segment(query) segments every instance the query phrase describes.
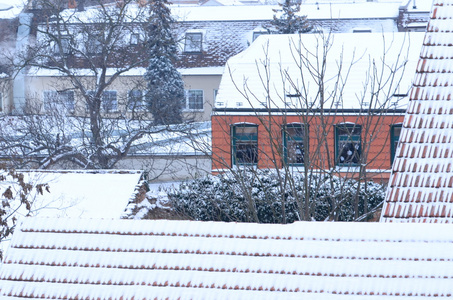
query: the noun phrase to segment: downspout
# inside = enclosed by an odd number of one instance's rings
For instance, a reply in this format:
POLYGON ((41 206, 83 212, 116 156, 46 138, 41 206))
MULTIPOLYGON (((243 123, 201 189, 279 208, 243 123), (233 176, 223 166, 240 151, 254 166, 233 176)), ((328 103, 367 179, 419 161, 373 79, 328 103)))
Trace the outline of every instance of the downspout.
MULTIPOLYGON (((23 67, 16 75, 14 79, 13 86, 13 114, 22 114, 25 106, 25 83, 26 71, 23 67)), ((29 40, 31 26, 33 15, 32 13, 25 13, 23 12, 19 14, 19 24, 17 32, 16 47, 16 53, 21 53, 26 50, 29 40)), ((21 63, 20 61, 16 61, 16 63, 21 63)))

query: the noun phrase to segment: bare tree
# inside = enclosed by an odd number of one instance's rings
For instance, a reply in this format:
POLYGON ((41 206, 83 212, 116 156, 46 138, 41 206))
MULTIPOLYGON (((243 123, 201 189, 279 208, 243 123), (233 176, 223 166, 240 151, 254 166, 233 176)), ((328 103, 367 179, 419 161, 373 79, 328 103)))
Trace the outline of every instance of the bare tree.
MULTIPOLYGON (((280 53, 276 45, 263 44, 261 55, 251 54, 256 57, 254 70, 245 76, 232 65, 230 69, 231 83, 239 93, 226 94, 235 101, 244 101, 250 115, 217 107, 213 121, 213 170, 219 172, 232 172, 242 184, 242 191, 252 210, 256 200, 251 196, 250 177, 242 178, 242 170, 246 169, 253 173, 258 168, 274 169, 278 179, 279 199, 281 206, 281 222, 286 223, 285 203, 289 196, 296 197, 300 220, 320 219, 316 212, 318 199, 328 203, 323 220, 341 220, 345 210, 352 210, 354 220, 367 220, 380 205, 371 206, 367 199, 367 183, 371 180, 382 181, 381 174, 390 169, 390 126, 402 121, 404 110, 399 109, 395 94, 407 94, 409 86, 406 82, 402 83, 409 57, 410 40, 408 36, 390 38, 382 36, 382 44, 379 55, 373 56, 359 49, 347 52, 343 49, 341 53, 332 50, 335 36, 331 35, 318 35, 315 41, 301 35, 287 39, 290 55, 280 53), (319 190, 330 184, 327 194, 319 190), (303 183, 294 182, 300 178, 303 173, 303 183), (255 131, 248 134, 245 129, 255 131), (350 179, 356 181, 352 185, 350 179)), ((218 101, 223 101, 221 89, 218 101)))
MULTIPOLYGON (((49 188, 48 184, 41 183, 37 184, 27 181, 24 174, 11 169, 7 170, 3 164, 0 169, 0 189, 2 204, 0 211, 0 224, 1 228, 0 237, 0 242, 2 242, 9 239, 15 228, 17 219, 21 216, 26 216, 30 214, 32 210, 33 203, 31 195, 35 193, 43 194, 45 192, 49 192, 49 188)), ((3 254, 2 250, 0 250, 0 258, 2 258, 3 254)))
POLYGON ((14 54, 10 61, 17 71, 25 70, 35 79, 30 79, 31 85, 38 84, 45 86, 43 94, 27 94, 25 104, 22 108, 22 114, 14 117, 6 117, 2 120, 13 125, 14 132, 2 126, 0 142, 3 149, 7 150, 8 155, 17 157, 19 165, 48 168, 56 164, 87 168, 112 168, 127 155, 137 141, 150 134, 169 129, 163 126, 154 127, 144 101, 146 83, 141 79, 147 62, 146 47, 148 38, 146 29, 149 11, 147 6, 132 0, 108 2, 101 0, 96 0, 95 6, 87 7, 80 6, 76 9, 65 9, 62 1, 40 0, 35 3, 36 10, 34 21, 29 24, 31 32, 34 37, 23 51, 14 54), (127 90, 127 94, 116 91, 127 90))

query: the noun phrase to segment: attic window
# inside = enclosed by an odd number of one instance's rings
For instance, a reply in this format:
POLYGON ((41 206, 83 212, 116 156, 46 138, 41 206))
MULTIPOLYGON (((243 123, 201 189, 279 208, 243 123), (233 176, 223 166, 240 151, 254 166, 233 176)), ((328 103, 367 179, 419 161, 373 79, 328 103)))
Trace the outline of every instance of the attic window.
POLYGON ((396 93, 392 96, 400 98, 406 97, 409 95, 406 93, 404 94, 396 93))
POLYGON ((202 33, 195 33, 191 32, 193 33, 186 33, 185 38, 184 52, 191 53, 198 53, 202 52, 202 33))
POLYGON ((301 97, 301 94, 300 93, 297 93, 293 94, 287 94, 286 96, 290 98, 296 98, 301 97))
POLYGON ((353 33, 371 33, 372 31, 372 29, 370 28, 354 28, 353 31, 353 33))

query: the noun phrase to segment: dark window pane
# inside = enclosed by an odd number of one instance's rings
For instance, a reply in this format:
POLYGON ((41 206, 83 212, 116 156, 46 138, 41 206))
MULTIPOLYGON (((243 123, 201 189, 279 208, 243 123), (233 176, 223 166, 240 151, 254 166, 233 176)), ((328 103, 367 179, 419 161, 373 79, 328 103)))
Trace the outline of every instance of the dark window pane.
POLYGON ((239 164, 256 164, 258 160, 258 148, 256 143, 237 142, 236 147, 236 162, 239 164))
POLYGON ((130 90, 128 96, 128 109, 131 110, 144 109, 143 96, 143 94, 141 90, 130 90))
POLYGON ((185 46, 184 51, 187 52, 201 52, 202 50, 202 33, 186 33, 185 40, 185 46))
POLYGON ((256 126, 237 126, 233 128, 233 150, 234 162, 237 164, 256 164, 258 161, 258 145, 257 141, 258 127, 256 126))
POLYGON ((360 162, 361 150, 361 126, 355 125, 349 126, 339 126, 336 128, 337 138, 337 163, 341 165, 344 164, 357 164, 360 162))
POLYGON ((203 91, 201 90, 188 90, 187 93, 187 101, 188 109, 197 110, 202 110, 203 108, 203 91))
POLYGON ((291 164, 304 164, 304 125, 288 125, 285 129, 284 134, 283 132, 284 138, 284 145, 285 147, 284 152, 286 163, 291 164))
POLYGON ((351 163, 355 164, 359 163, 361 149, 360 148, 360 142, 340 141, 339 142, 339 148, 340 152, 339 157, 339 163, 342 164, 346 163, 351 163))
POLYGON ((117 92, 115 91, 105 91, 102 93, 101 106, 104 111, 116 111, 117 109, 117 92))

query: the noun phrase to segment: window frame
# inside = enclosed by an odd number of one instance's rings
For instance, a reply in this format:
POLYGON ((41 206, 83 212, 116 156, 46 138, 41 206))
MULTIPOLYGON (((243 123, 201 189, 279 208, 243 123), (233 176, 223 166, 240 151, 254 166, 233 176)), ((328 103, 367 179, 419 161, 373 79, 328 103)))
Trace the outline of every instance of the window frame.
POLYGON ((390 163, 393 164, 395 157, 398 144, 401 134, 402 127, 402 123, 398 123, 400 124, 392 124, 390 127, 390 163), (395 129, 399 129, 399 133, 396 139, 395 130, 395 129))
POLYGON ((307 124, 299 123, 293 123, 291 124, 287 124, 282 127, 283 152, 283 160, 285 165, 294 166, 305 166, 305 160, 306 148, 308 148, 308 137, 305 136, 306 132, 307 124), (289 161, 290 157, 289 156, 289 149, 288 142, 297 144, 302 145, 302 162, 297 162, 298 159, 296 157, 296 162, 289 161), (289 129, 299 129, 300 135, 290 135, 289 129))
POLYGON ((362 138, 361 136, 362 132, 362 126, 357 124, 349 123, 343 123, 335 125, 335 165, 340 167, 345 166, 349 167, 352 166, 359 166, 362 153, 361 154, 362 148, 361 142, 362 138), (349 161, 341 162, 341 154, 346 147, 340 148, 342 143, 346 143, 345 145, 350 144, 354 145, 358 143, 358 148, 354 146, 355 151, 349 160, 354 160, 354 157, 357 156, 356 161, 349 161), (342 130, 347 130, 349 134, 341 134, 339 131, 342 130), (354 133, 355 129, 359 131, 358 133, 354 133), (354 154, 358 152, 358 155, 354 154))
POLYGON ((115 90, 105 90, 102 92, 101 101, 101 109, 105 112, 117 112, 118 110, 118 102, 117 91, 115 90), (114 95, 113 99, 107 99, 110 98, 110 94, 112 94, 114 95), (106 107, 109 103, 112 107, 106 107))
POLYGON ((51 107, 50 104, 49 100, 53 99, 57 100, 56 103, 61 103, 70 111, 74 111, 75 109, 75 95, 74 91, 70 90, 61 91, 51 90, 44 90, 43 93, 43 107, 45 111, 48 111, 52 109, 52 105, 51 107))
POLYGON ((203 33, 201 32, 186 32, 185 34, 184 47, 184 52, 187 53, 201 53, 203 50, 203 33), (197 37, 196 39, 194 38, 197 37))
MULTIPOLYGON (((111 113, 118 112, 118 94, 116 90, 105 90, 102 92, 101 99, 101 105, 100 107, 102 112, 111 113), (106 109, 106 97, 107 93, 114 93, 115 95, 114 102, 112 103, 115 103, 115 108, 113 109, 106 109)), ((96 93, 92 90, 89 90, 87 93, 91 96, 92 96, 96 93)), ((89 108, 88 103, 86 103, 86 106, 88 110, 89 108)))
POLYGON ((145 94, 143 90, 137 89, 132 89, 128 91, 127 96, 127 111, 141 111, 145 110, 146 106, 145 99, 145 94), (138 96, 132 96, 131 93, 136 92, 140 92, 140 95, 138 96), (132 107, 131 104, 133 102, 134 102, 134 105, 132 107), (130 101, 134 98, 135 98, 135 101, 130 101))
POLYGON ((64 56, 70 55, 71 53, 71 36, 69 35, 61 35, 59 41, 62 47, 62 51, 60 54, 60 49, 58 44, 59 43, 55 42, 55 47, 54 51, 55 55, 60 56, 61 54, 64 56))
POLYGON ((86 50, 88 55, 97 55, 102 53, 102 42, 100 41, 98 36, 94 34, 89 34, 87 40, 86 50))
MULTIPOLYGON (((185 102, 184 109, 190 111, 204 111, 204 90, 200 89, 187 89, 189 90, 185 90, 185 102), (200 99, 196 99, 195 100, 194 106, 200 105, 201 104, 201 108, 196 108, 198 107, 192 108, 191 109, 190 100, 191 96, 190 93, 201 92, 201 102, 202 103, 198 103, 200 99)), ((195 95, 196 98, 200 97, 198 96, 195 95)))
POLYGON ((231 126, 231 156, 232 166, 254 166, 258 164, 259 157, 258 150, 258 125, 254 124, 245 123, 243 124, 235 124, 231 126), (238 146, 245 146, 244 149, 241 149, 241 153, 248 151, 253 152, 251 156, 252 159, 248 162, 244 160, 244 157, 240 159, 237 154, 238 152, 238 146), (237 132, 238 128, 247 128, 256 130, 256 134, 247 135, 246 134, 239 136, 237 132), (246 149, 251 145, 250 150, 246 149))

